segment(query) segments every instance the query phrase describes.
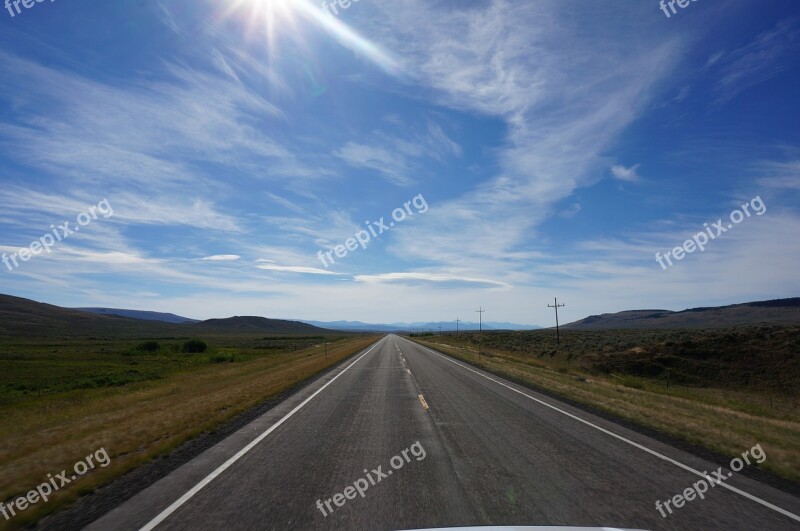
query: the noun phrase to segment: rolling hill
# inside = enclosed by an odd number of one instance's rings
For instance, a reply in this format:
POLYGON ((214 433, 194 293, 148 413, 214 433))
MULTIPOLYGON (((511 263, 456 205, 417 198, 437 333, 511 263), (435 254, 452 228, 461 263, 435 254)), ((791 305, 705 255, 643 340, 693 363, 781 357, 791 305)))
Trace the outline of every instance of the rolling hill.
POLYGON ((237 332, 290 333, 311 333, 330 332, 328 330, 305 323, 297 321, 282 320, 276 319, 269 319, 261 317, 245 316, 241 317, 240 316, 222 319, 212 319, 195 323, 189 326, 200 331, 224 333, 237 332))
POLYGON ((171 323, 176 323, 199 322, 198 320, 184 317, 169 313, 165 313, 149 311, 130 310, 122 309, 89 307, 91 308, 71 308, 75 310, 102 315, 108 315, 138 319, 171 323))
POLYGON ((774 300, 753 302, 717 307, 699 307, 680 311, 658 310, 634 310, 590 316, 561 327, 565 329, 579 330, 626 329, 665 328, 720 328, 744 325, 793 325, 800 324, 800 298, 788 298, 774 300))
POLYGON ((90 312, 64 308, 17 297, 0 294, 0 338, 24 337, 29 338, 78 337, 184 337, 204 333, 237 334, 252 333, 283 334, 325 334, 331 331, 300 322, 253 317, 236 317, 195 322, 173 323, 112 315, 102 315, 90 312))

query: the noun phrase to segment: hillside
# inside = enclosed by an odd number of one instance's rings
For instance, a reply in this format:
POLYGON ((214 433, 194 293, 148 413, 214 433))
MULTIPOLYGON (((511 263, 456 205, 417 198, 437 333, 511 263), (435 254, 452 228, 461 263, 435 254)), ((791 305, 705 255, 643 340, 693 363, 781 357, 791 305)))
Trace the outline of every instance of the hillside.
POLYGON ((71 308, 75 310, 102 315, 109 315, 123 317, 127 317, 136 319, 174 323, 199 322, 198 320, 184 317, 169 313, 165 313, 149 311, 129 310, 125 309, 105 308, 90 307, 86 308, 71 308))
POLYGON ((300 322, 253 317, 235 317, 227 319, 213 319, 201 322, 171 323, 112 315, 101 315, 37 302, 22 298, 0 294, 0 338, 10 338, 23 337, 27 339, 61 337, 98 337, 117 338, 140 337, 186 337, 204 333, 231 334, 255 333, 286 334, 330 333, 330 331, 300 322))
POLYGON ((189 326, 199 331, 214 332, 241 332, 286 333, 316 333, 327 332, 329 331, 306 323, 295 321, 282 320, 248 316, 243 317, 237 316, 235 317, 220 319, 212 319, 196 323, 189 326))
POLYGON ((800 324, 800 297, 774 300, 753 302, 717 307, 699 307, 676 312, 667 310, 635 310, 591 316, 563 326, 561 328, 576 330, 629 329, 666 328, 720 328, 744 325, 793 325, 800 324))
POLYGON ((41 337, 65 337, 100 336, 106 335, 131 337, 141 335, 164 335, 172 332, 166 324, 112 316, 97 315, 6 295, 0 295, 0 337, 24 337, 30 339, 41 337))

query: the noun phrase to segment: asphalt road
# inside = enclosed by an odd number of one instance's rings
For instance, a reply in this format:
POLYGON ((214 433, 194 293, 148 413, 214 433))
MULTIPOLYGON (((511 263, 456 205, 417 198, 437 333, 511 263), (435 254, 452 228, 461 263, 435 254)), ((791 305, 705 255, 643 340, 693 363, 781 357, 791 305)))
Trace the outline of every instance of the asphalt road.
POLYGON ((701 478, 694 471, 717 471, 716 465, 605 420, 391 335, 274 408, 254 422, 88 526, 95 530, 124 529, 403 529, 487 525, 535 525, 608 526, 640 529, 800 529, 800 522, 779 511, 800 515, 800 499, 736 473, 724 482, 735 490, 717 486, 663 518, 654 504, 679 494, 701 478))

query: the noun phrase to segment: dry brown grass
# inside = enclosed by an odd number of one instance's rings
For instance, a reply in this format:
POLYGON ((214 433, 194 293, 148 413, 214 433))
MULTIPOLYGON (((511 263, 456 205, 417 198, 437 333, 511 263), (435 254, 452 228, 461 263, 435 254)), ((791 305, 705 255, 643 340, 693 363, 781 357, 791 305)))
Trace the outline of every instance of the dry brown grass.
POLYGON ((262 358, 246 362, 208 366, 171 375, 162 380, 115 388, 95 389, 69 393, 60 398, 35 401, 18 407, 0 419, 0 438, 4 441, 0 453, 0 501, 23 495, 47 479, 47 475, 66 469, 70 474, 73 464, 101 447, 106 449, 111 459, 109 467, 95 469, 53 495, 47 503, 40 501, 6 522, 0 514, 0 530, 18 528, 60 508, 84 494, 244 411, 343 360, 374 342, 376 338, 361 337, 338 342, 329 349, 327 359, 318 347, 273 358, 262 358))
POLYGON ((752 404, 763 399, 745 392, 721 394, 716 389, 698 389, 674 386, 668 389, 654 385, 650 386, 642 379, 622 379, 600 375, 589 375, 563 364, 528 359, 493 349, 491 356, 478 357, 474 349, 449 345, 441 341, 429 341, 410 338, 417 342, 502 375, 526 382, 576 401, 596 408, 722 454, 734 457, 758 443, 765 451, 767 458, 760 466, 777 474, 796 481, 800 480, 800 417, 790 403, 785 410, 767 414, 752 414, 752 404))

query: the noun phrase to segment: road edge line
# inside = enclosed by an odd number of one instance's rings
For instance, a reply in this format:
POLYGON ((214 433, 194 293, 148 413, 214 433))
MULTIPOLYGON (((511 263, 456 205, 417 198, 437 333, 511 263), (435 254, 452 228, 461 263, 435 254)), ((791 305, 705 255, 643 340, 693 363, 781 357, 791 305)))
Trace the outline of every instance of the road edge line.
MULTIPOLYGON (((553 405, 525 393, 461 363, 418 343, 407 340, 423 349, 441 357, 446 360, 523 396, 598 430, 659 458, 705 479, 710 479, 709 477, 691 467, 624 437, 553 405)), ((727 489, 799 522, 800 516, 730 485, 726 483, 716 483, 727 489)))
POLYGON ((359 361, 368 354, 386 338, 381 338, 365 352, 329 381, 285 415, 256 438, 219 466, 187 492, 142 527, 138 531, 151 531, 206 486, 256 446, 276 429, 306 405, 359 361))

